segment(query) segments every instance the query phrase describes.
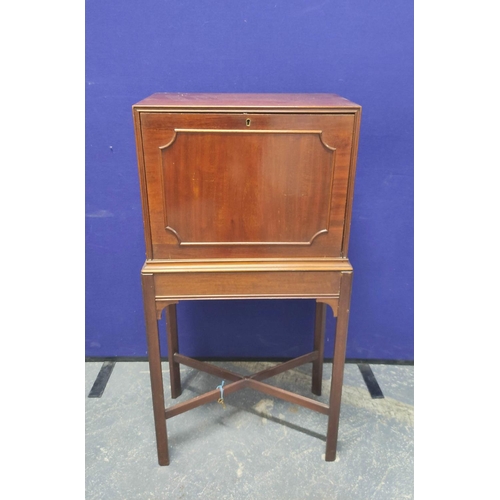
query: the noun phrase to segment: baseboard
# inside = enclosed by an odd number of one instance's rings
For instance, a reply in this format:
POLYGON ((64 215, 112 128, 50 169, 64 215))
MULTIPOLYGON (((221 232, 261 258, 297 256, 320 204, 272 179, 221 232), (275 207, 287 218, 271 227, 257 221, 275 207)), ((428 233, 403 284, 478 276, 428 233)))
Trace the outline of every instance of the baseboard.
MULTIPOLYGON (((283 358, 271 357, 265 358, 245 357, 231 358, 209 357, 197 357, 198 360, 208 362, 282 362, 293 358, 283 358)), ((355 364, 374 364, 397 365, 403 365, 414 366, 414 360, 376 359, 347 358, 344 362, 355 364)), ((148 358, 145 356, 138 356, 134 357, 126 356, 107 357, 93 356, 85 357, 85 362, 103 362, 107 361, 124 362, 147 362, 148 358)), ((332 363, 332 358, 324 358, 325 363, 332 363)), ((161 357, 162 361, 168 361, 168 357, 161 357)))

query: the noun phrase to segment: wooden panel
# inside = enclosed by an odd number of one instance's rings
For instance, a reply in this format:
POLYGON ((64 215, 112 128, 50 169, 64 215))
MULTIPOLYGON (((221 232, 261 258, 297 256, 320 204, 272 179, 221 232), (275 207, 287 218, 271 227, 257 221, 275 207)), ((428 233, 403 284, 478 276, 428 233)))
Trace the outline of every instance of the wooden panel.
POLYGON ((161 259, 319 257, 341 257, 346 210, 348 183, 355 118, 355 113, 324 115, 298 114, 251 114, 165 113, 141 113, 142 161, 146 179, 147 214, 150 231, 152 254, 148 258, 161 259), (211 131, 196 132, 188 129, 211 131))
POLYGON ((222 273, 171 273, 167 275, 159 274, 155 275, 155 283, 156 297, 171 298, 201 298, 205 296, 212 298, 249 297, 316 297, 337 295, 340 287, 340 272, 257 272, 237 273, 226 272, 222 273))
POLYGON ((334 170, 334 151, 321 142, 321 132, 231 130, 185 129, 176 131, 175 139, 161 149, 165 222, 166 228, 175 234, 181 245, 208 245, 279 244, 310 245, 316 236, 328 232, 331 192, 334 170))

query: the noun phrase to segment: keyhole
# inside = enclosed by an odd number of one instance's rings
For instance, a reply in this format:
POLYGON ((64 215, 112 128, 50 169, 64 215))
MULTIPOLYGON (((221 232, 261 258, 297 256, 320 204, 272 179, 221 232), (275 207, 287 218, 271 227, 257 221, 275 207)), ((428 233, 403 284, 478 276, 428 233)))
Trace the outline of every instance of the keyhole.
POLYGON ((246 126, 250 126, 251 122, 251 120, 250 119, 246 119, 246 126))

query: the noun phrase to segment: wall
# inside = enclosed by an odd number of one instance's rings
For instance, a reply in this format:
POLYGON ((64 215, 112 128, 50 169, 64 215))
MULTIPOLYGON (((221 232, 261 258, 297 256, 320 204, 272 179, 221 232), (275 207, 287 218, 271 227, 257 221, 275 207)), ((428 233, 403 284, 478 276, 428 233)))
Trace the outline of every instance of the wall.
MULTIPOLYGON (((86 356, 146 356, 140 275, 145 253, 131 108, 134 103, 155 92, 334 92, 362 105, 363 111, 349 255, 355 269, 347 357, 352 358, 413 360, 413 2, 344 0, 340 1, 162 1, 158 0, 110 2, 86 0, 86 356)), ((184 354, 211 357, 270 357, 299 355, 310 348, 314 313, 313 301, 241 301, 186 303, 179 306, 180 349, 184 354)), ((328 315, 326 356, 330 356, 334 320, 328 315)))

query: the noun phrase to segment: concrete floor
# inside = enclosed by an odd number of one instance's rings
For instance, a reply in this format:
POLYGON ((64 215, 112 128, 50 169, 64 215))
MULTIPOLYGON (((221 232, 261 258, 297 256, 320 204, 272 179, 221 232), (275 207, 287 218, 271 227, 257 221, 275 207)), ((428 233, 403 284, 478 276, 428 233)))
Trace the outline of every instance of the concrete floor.
MULTIPOLYGON (((346 364, 342 401, 337 461, 324 462, 326 427, 326 416, 248 389, 226 396, 226 410, 216 403, 211 403, 168 420, 170 467, 161 467, 157 464, 148 365, 143 362, 118 362, 101 398, 86 398, 86 500, 181 499, 282 499, 397 500, 413 498, 413 366, 370 365, 386 398, 372 400, 356 364, 346 364)), ((210 375, 181 366, 183 394, 174 402, 180 402, 217 387, 222 381, 210 375)), ((310 397, 310 363, 268 380, 273 384, 310 397)), ((216 363, 221 366, 245 374, 260 370, 273 363, 216 363)), ((86 397, 103 363, 87 362, 86 367, 86 397)), ((318 400, 328 403, 330 364, 325 364, 323 395, 318 400)), ((164 373, 167 406, 174 404, 169 395, 168 366, 165 362, 164 373)))

